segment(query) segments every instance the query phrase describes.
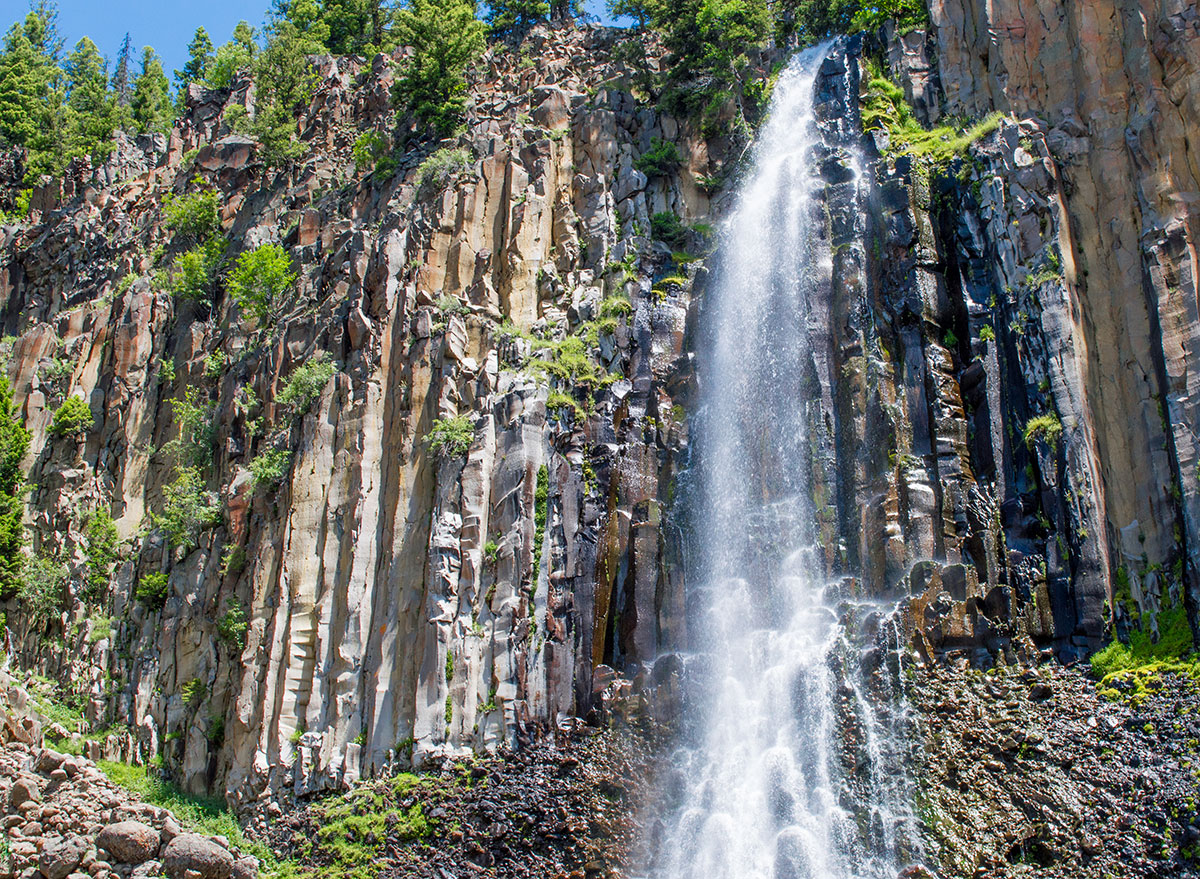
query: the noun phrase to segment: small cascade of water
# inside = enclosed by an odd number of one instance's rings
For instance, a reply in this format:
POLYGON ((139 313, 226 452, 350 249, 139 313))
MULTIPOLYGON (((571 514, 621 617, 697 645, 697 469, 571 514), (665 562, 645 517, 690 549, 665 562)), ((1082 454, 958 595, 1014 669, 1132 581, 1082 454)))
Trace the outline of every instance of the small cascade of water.
POLYGON ((893 879, 911 854, 915 835, 906 773, 907 721, 898 691, 898 636, 884 608, 852 602, 826 581, 816 549, 810 425, 821 418, 809 322, 829 296, 832 268, 822 197, 825 187, 819 168, 824 149, 814 109, 819 73, 829 45, 800 53, 779 79, 748 177, 721 241, 721 264, 704 302, 707 337, 698 354, 702 401, 696 420, 688 596, 698 617, 699 642, 688 669, 692 700, 684 745, 676 756, 677 808, 665 821, 650 871, 657 879, 893 879))

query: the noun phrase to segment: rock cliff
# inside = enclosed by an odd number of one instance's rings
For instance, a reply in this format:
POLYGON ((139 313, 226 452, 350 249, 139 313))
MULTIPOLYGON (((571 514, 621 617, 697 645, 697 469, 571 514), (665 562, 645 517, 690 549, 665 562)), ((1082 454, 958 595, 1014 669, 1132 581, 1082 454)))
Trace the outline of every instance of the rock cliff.
MULTIPOLYGON (((659 111, 641 90, 640 66, 661 63, 653 39, 591 26, 537 28, 518 49, 492 49, 474 74, 466 133, 450 142, 409 146, 391 169, 356 167, 352 146, 365 130, 387 139, 397 129, 387 100, 395 59, 318 58, 321 85, 298 126, 309 153, 285 169, 270 169, 230 121, 255 98, 251 82, 192 92, 172 136, 125 139, 101 168, 79 164, 34 192, 29 223, 0 228, 0 291, 9 377, 32 441, 27 461, 32 548, 70 560, 70 603, 60 617, 32 619, 14 598, 5 604, 13 660, 84 696, 91 728, 121 730, 85 744, 93 758, 163 759, 183 785, 275 812, 279 796, 340 788, 398 765, 543 738, 632 691, 661 714, 680 693, 672 654, 694 643, 685 602, 688 424, 706 278, 721 249, 714 232, 742 166, 745 141, 734 127, 703 129, 659 111), (230 257, 268 242, 284 246, 299 274, 295 292, 269 320, 255 320, 223 294, 210 306, 170 295, 170 268, 187 247, 166 206, 213 191, 230 257), (207 460, 199 475, 222 515, 187 548, 172 544, 154 523, 172 499, 179 444, 198 422, 207 460), (111 513, 122 544, 107 588, 87 594, 89 512, 111 513), (85 401, 94 424, 81 432, 51 431, 53 415, 69 396, 85 401), (269 450, 287 462, 278 480, 250 469, 269 450), (139 599, 153 575, 167 576, 162 602, 139 599), (677 161, 645 162, 663 141, 675 144, 677 161), (431 442, 466 418, 463 441, 431 442), (298 397, 297 376, 319 381, 298 397)), ((932 2, 930 30, 838 42, 818 84, 826 139, 828 302, 808 316, 822 409, 813 413, 813 474, 826 574, 869 596, 908 597, 907 620, 921 662, 1079 659, 1131 625, 1146 627, 1184 601, 1195 625, 1200 499, 1194 430, 1196 132, 1200 22, 1187 6, 932 2), (881 73, 898 83, 923 124, 1004 114, 938 173, 864 124, 861 107, 881 73)))

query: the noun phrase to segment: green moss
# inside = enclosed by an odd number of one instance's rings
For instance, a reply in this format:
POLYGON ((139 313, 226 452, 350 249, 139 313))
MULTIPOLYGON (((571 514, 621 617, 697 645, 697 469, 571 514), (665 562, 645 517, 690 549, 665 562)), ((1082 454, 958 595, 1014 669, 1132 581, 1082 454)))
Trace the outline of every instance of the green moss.
POLYGON ((1090 662, 1093 675, 1100 679, 1101 693, 1112 700, 1125 699, 1136 704, 1160 688, 1162 675, 1171 673, 1190 678, 1200 683, 1200 657, 1193 652, 1192 635, 1185 608, 1178 606, 1159 611, 1156 618, 1158 637, 1154 637, 1148 625, 1137 625, 1131 629, 1127 643, 1115 641, 1093 655, 1090 662))

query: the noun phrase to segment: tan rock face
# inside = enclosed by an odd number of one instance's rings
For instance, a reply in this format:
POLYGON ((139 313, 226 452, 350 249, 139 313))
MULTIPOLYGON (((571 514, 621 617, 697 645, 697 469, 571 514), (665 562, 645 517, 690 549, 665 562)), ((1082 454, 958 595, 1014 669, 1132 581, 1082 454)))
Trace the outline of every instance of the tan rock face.
POLYGON ((1194 5, 1185 2, 1139 3, 1120 8, 1086 3, 1038 4, 1015 0, 987 4, 932 0, 930 7, 945 113, 978 116, 995 109, 1038 120, 1060 187, 1058 233, 1071 300, 1061 316, 1065 340, 1077 360, 1077 384, 1072 390, 1088 435, 1082 454, 1091 462, 1098 518, 1112 547, 1108 570, 1124 567, 1139 581, 1149 565, 1169 566, 1181 559, 1188 590, 1196 595, 1200 502, 1195 435, 1198 339, 1195 241, 1200 172, 1196 159, 1200 93, 1200 18, 1194 5))

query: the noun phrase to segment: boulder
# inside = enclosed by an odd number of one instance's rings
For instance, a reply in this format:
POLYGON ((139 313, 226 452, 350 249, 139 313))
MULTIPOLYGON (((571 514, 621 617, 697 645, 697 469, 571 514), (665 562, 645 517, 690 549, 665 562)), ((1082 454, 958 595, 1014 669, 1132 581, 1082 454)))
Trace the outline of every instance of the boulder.
POLYGON ((140 864, 157 856, 160 843, 159 833, 151 827, 139 821, 128 820, 110 824, 102 828, 97 838, 97 845, 109 852, 116 861, 129 864, 140 864))
POLYGON ((87 840, 78 836, 70 836, 55 844, 47 845, 42 851, 38 860, 38 871, 47 879, 65 879, 76 870, 90 847, 87 840))
POLYGON ((162 854, 163 873, 170 879, 184 879, 189 872, 194 872, 204 879, 229 879, 233 871, 234 861, 233 855, 226 849, 206 837, 191 833, 185 833, 177 836, 168 843, 162 854))

